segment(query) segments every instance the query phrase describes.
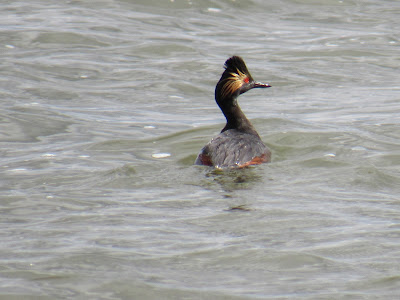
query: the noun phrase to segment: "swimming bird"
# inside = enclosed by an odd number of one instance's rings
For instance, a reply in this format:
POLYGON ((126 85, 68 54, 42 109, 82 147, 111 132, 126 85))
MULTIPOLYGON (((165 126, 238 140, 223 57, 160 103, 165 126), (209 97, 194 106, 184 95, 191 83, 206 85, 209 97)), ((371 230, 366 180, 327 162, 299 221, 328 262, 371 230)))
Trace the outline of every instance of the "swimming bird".
POLYGON ((254 81, 246 66, 242 58, 238 56, 233 56, 226 61, 224 65, 225 69, 215 89, 215 99, 225 117, 227 122, 220 134, 215 137, 207 144, 202 148, 195 162, 196 165, 200 165, 213 166, 217 168, 242 168, 247 166, 270 162, 271 158, 271 153, 267 146, 263 143, 255 128, 242 111, 237 102, 238 96, 254 88, 267 88, 271 85, 254 81))

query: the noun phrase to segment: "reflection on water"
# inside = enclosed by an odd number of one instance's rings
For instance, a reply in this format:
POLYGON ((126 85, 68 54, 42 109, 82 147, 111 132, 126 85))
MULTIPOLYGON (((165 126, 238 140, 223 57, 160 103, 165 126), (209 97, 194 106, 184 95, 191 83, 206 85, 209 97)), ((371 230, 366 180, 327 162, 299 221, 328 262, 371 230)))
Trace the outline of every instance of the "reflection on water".
MULTIPOLYGON (((247 189, 251 190, 252 187, 263 180, 262 176, 256 168, 261 166, 257 166, 253 167, 249 167, 241 169, 228 169, 224 170, 208 167, 205 172, 204 188, 207 188, 207 186, 211 188, 218 186, 224 191, 228 193, 232 192, 236 190, 243 190, 247 189)), ((198 168, 204 168, 203 166, 198 168)))

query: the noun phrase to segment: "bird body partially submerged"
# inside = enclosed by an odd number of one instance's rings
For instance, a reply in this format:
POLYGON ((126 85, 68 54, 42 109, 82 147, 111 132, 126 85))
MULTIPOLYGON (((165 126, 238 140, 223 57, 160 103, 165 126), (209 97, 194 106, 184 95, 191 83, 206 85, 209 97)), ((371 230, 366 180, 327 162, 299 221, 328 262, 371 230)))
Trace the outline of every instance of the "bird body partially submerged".
POLYGON ((271 155, 270 151, 261 140, 261 139, 249 133, 241 132, 235 129, 230 129, 221 133, 212 139, 201 151, 195 163, 194 164, 212 166, 219 168, 239 167, 245 167, 250 165, 259 164, 270 161, 271 155))
POLYGON ((267 88, 271 85, 255 82, 249 72, 242 58, 237 56, 233 56, 225 62, 225 69, 216 87, 215 94, 216 101, 226 118, 227 122, 221 133, 204 146, 196 159, 195 164, 202 165, 213 166, 219 168, 245 167, 251 165, 269 162, 271 158, 271 153, 267 146, 263 143, 254 127, 246 117, 240 108, 237 102, 237 97, 241 94, 253 88, 267 88))

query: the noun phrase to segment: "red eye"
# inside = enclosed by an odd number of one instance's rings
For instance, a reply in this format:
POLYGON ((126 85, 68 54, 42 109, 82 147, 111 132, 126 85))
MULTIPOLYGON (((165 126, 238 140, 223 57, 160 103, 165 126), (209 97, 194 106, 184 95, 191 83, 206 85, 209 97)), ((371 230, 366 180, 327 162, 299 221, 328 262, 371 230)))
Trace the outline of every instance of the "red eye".
POLYGON ((247 76, 244 80, 245 83, 249 83, 249 78, 247 76))

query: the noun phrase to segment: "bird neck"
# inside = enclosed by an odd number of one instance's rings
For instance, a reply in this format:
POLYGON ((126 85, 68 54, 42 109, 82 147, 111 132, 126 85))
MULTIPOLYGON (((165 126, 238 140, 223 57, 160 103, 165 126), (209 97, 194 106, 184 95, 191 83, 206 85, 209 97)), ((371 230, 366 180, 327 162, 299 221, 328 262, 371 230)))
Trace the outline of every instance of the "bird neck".
POLYGON ((251 123, 247 118, 239 106, 235 98, 227 100, 224 100, 223 103, 228 103, 225 105, 221 105, 217 102, 226 118, 227 122, 226 125, 221 132, 231 129, 235 129, 239 131, 259 136, 255 129, 251 123))

